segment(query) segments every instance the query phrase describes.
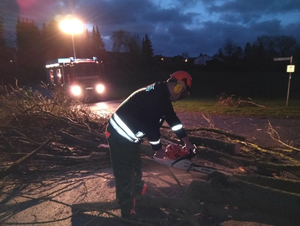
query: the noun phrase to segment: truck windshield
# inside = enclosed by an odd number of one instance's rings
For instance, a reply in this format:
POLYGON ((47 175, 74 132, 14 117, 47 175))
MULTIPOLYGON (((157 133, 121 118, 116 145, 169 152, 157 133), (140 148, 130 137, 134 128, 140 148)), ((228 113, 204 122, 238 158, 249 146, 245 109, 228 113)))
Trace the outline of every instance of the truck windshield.
POLYGON ((74 64, 73 71, 74 75, 77 76, 85 76, 100 75, 100 65, 95 63, 77 63, 79 64, 74 64))

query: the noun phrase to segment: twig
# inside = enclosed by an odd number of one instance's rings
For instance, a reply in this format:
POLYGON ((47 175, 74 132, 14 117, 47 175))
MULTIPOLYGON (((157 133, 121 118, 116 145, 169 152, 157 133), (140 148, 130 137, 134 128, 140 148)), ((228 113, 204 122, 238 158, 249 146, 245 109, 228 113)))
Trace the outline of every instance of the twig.
POLYGON ((300 149, 287 144, 280 140, 280 136, 277 131, 273 128, 269 120, 268 123, 268 133, 272 139, 278 142, 284 146, 296 151, 300 151, 300 149), (276 136, 277 138, 274 137, 276 136))
MULTIPOLYGON (((249 159, 242 157, 232 156, 222 152, 217 151, 213 151, 215 152, 211 152, 215 155, 217 155, 239 164, 243 164, 247 166, 257 166, 266 168, 271 169, 286 171, 296 171, 300 170, 300 162, 296 160, 294 160, 295 164, 278 164, 260 161, 253 159, 249 159)), ((201 151, 197 153, 199 153, 200 157, 201 155, 201 151)))
POLYGON ((30 142, 34 144, 36 144, 40 145, 40 143, 34 141, 27 137, 26 135, 15 129, 12 130, 16 132, 19 134, 23 137, 30 142))
POLYGON ((201 128, 186 129, 187 132, 202 131, 202 130, 205 131, 211 132, 224 135, 228 137, 234 138, 240 140, 244 141, 245 140, 247 139, 243 136, 238 135, 234 134, 219 130, 220 129, 215 129, 209 128, 199 127, 201 128))
POLYGON ((252 101, 248 101, 242 100, 239 102, 244 103, 251 104, 255 106, 262 107, 260 108, 272 109, 272 108, 262 105, 256 103, 252 101))
POLYGON ((1 133, 0 132, 1 137, 8 143, 11 148, 15 150, 19 153, 21 151, 19 150, 13 146, 9 140, 1 133))
POLYGON ((206 117, 203 112, 202 114, 201 114, 203 118, 207 121, 212 128, 215 128, 215 125, 213 121, 208 114, 206 117))
POLYGON ((60 130, 56 132, 58 133, 57 134, 64 138, 65 139, 71 141, 72 143, 76 143, 87 148, 88 147, 97 149, 99 144, 95 142, 79 138, 72 135, 68 133, 61 130, 60 130))
POLYGON ((5 222, 1 224, 4 225, 33 225, 46 224, 58 222, 66 220, 72 218, 73 215, 71 215, 64 218, 62 218, 55 220, 46 221, 34 222, 17 222, 19 223, 11 222, 5 222))
POLYGON ((283 154, 269 149, 263 148, 256 144, 248 141, 248 142, 236 140, 232 140, 232 142, 239 143, 245 145, 246 147, 250 147, 262 152, 274 155, 275 157, 276 155, 281 157, 295 164, 300 164, 300 161, 299 161, 294 158, 287 156, 283 154))

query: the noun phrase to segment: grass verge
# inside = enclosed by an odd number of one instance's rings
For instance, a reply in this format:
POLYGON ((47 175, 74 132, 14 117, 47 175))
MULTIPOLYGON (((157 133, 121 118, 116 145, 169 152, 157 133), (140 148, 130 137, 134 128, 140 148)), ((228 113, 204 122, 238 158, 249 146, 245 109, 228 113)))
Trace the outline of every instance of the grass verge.
POLYGON ((174 109, 179 112, 195 112, 208 114, 215 115, 227 115, 244 116, 267 117, 292 118, 300 118, 300 100, 295 100, 289 101, 288 107, 286 105, 286 101, 282 99, 283 100, 260 100, 256 101, 250 100, 236 100, 232 99, 227 101, 228 103, 222 99, 219 98, 218 100, 202 99, 192 99, 182 100, 174 103, 174 109))

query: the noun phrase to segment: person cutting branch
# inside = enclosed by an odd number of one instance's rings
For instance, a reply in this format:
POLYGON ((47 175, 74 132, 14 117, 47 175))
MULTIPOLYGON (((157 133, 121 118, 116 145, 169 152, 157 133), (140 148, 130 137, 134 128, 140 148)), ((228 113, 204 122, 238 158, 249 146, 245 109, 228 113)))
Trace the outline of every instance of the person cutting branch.
POLYGON ((134 197, 145 192, 146 187, 142 178, 141 142, 146 136, 155 153, 155 157, 164 158, 166 154, 162 147, 160 129, 164 121, 166 121, 178 138, 183 141, 187 150, 193 150, 194 147, 186 133, 181 122, 174 111, 172 103, 189 96, 191 91, 192 78, 189 73, 182 71, 177 71, 169 76, 168 81, 157 82, 133 92, 128 98, 124 100, 110 118, 105 131, 110 150, 111 159, 116 185, 116 197, 120 206, 122 218, 130 218, 134 212, 135 201, 134 197))

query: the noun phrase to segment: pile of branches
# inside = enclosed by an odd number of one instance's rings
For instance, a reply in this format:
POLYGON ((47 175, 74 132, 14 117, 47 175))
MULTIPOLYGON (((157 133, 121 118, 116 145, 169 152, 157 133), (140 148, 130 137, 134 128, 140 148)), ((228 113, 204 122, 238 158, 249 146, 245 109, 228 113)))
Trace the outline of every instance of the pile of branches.
POLYGON ((241 97, 237 98, 236 99, 235 95, 229 95, 225 93, 221 93, 221 94, 217 96, 218 100, 217 106, 222 107, 243 107, 252 106, 256 106, 264 108, 269 108, 267 107, 256 103, 250 98, 247 99, 249 100, 242 100, 241 97))
POLYGON ((47 90, 45 85, 41 84, 40 91, 26 90, 17 86, 0 86, 0 104, 1 108, 0 115, 0 158, 1 162, 0 169, 0 178, 4 177, 12 173, 20 172, 20 167, 23 174, 32 170, 52 168, 61 165, 70 165, 85 162, 91 162, 99 158, 108 159, 107 148, 100 148, 98 145, 106 143, 103 133, 107 120, 107 115, 102 116, 94 114, 78 100, 70 98, 63 87, 59 87, 52 91, 47 90), (46 91, 49 95, 44 95, 46 91))

